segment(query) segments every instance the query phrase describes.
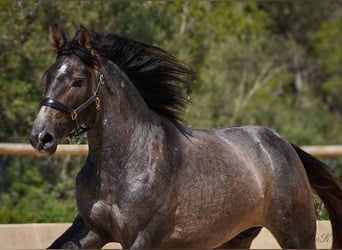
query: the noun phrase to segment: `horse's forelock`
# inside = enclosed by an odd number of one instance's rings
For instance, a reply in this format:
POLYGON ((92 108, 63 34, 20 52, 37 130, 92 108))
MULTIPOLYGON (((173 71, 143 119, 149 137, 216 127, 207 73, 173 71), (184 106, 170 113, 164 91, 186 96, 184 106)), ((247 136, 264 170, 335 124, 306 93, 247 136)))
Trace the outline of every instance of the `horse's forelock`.
POLYGON ((57 51, 57 57, 74 55, 78 57, 85 63, 89 66, 93 66, 97 64, 96 59, 96 58, 92 52, 88 49, 80 45, 79 41, 78 40, 79 32, 81 31, 78 31, 73 39, 69 41, 70 40, 65 39, 64 45, 57 51))

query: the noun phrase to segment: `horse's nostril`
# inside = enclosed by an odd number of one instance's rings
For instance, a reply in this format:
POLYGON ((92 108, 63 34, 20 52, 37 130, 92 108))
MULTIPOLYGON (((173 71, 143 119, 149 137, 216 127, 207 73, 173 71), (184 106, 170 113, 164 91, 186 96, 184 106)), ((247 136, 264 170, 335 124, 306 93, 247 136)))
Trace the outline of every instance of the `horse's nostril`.
POLYGON ((53 141, 53 136, 51 134, 47 133, 43 133, 39 134, 39 141, 44 144, 45 144, 49 143, 53 141))
POLYGON ((43 143, 45 144, 50 142, 54 140, 53 139, 52 135, 49 134, 45 134, 45 135, 42 140, 43 143))

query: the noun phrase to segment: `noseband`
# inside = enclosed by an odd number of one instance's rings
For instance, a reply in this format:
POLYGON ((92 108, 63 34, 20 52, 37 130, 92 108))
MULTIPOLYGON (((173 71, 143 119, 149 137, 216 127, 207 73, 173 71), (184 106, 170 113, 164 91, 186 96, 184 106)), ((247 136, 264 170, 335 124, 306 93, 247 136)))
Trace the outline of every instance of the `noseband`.
MULTIPOLYGON (((46 97, 48 98, 43 98, 40 103, 40 107, 45 106, 51 107, 60 111, 70 113, 71 117, 71 120, 74 121, 74 127, 71 132, 70 132, 68 137, 70 138, 78 136, 91 128, 84 125, 80 125, 77 118, 78 118, 78 113, 80 112, 89 106, 93 103, 95 103, 95 106, 98 114, 101 105, 99 95, 101 88, 101 87, 104 83, 104 78, 102 73, 100 73, 99 78, 96 89, 93 95, 90 97, 76 108, 72 108, 52 98, 46 97)), ((98 118, 96 118, 95 123, 97 119, 98 118)))

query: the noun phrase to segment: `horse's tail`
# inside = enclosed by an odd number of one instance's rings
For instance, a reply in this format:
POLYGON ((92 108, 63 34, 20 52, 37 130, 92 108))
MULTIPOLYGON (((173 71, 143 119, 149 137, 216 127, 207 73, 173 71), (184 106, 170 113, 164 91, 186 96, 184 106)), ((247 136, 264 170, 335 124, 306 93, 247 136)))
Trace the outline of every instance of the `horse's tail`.
POLYGON ((324 204, 327 211, 329 215, 332 227, 333 235, 333 248, 342 248, 342 189, 330 171, 330 168, 325 164, 304 151, 295 145, 292 144, 293 147, 302 161, 312 188, 313 188, 321 199, 324 204))

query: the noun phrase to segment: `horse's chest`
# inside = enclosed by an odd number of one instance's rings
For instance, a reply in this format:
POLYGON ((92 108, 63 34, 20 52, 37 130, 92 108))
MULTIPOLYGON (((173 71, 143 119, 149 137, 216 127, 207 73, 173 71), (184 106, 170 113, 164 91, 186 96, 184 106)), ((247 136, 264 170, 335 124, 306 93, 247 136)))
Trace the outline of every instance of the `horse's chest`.
POLYGON ((152 164, 150 171, 136 172, 129 172, 121 174, 119 179, 113 180, 107 177, 101 179, 91 168, 86 168, 78 174, 77 183, 77 204, 80 215, 89 222, 91 226, 106 232, 106 235, 111 235, 116 241, 123 242, 129 242, 141 229, 148 224, 155 211, 164 203, 165 197, 160 193, 167 188, 160 186, 156 179, 157 175, 153 168, 157 166, 152 164))
POLYGON ((94 180, 93 180, 85 185, 78 183, 78 187, 83 192, 77 193, 77 202, 80 215, 88 221, 92 226, 108 233, 108 235, 112 235, 116 240, 125 238, 121 233, 125 231, 134 232, 137 230, 137 221, 145 221, 141 217, 147 217, 145 211, 150 211, 145 207, 143 211, 139 210, 137 204, 143 204, 143 200, 147 199, 144 185, 138 182, 131 183, 124 188, 119 190, 105 189, 94 180))
POLYGON ((118 206, 114 203, 109 201, 114 199, 110 195, 108 190, 103 190, 102 186, 102 182, 96 172, 95 172, 90 168, 83 168, 77 177, 76 184, 76 195, 78 210, 80 214, 84 219, 88 220, 91 224, 96 226, 101 225, 101 227, 112 228, 113 226, 112 218, 117 217, 118 206))

